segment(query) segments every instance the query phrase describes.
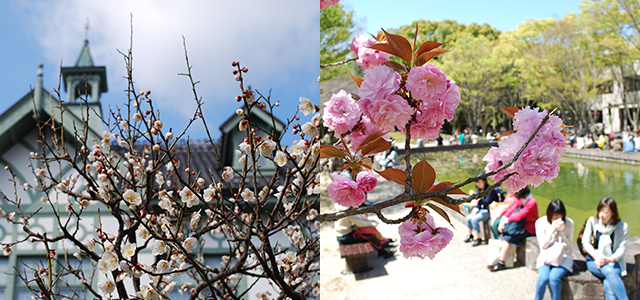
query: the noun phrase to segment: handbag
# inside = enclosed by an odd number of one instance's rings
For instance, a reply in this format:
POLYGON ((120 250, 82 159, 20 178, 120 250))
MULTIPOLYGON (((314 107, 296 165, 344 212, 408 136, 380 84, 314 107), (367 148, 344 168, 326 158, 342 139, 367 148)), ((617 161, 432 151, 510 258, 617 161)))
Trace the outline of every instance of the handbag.
MULTIPOLYGON (((524 225, 527 217, 523 217, 520 221, 514 222, 509 222, 505 224, 503 231, 503 233, 512 236, 520 235, 525 233, 525 230, 524 225)), ((517 209, 512 212, 512 214, 516 213, 517 212, 523 208, 523 205, 520 205, 517 209)))
MULTIPOLYGON (((584 223, 578 234, 577 239, 577 245, 580 253, 588 259, 586 260, 593 260, 584 249, 582 243, 585 227, 587 226, 588 220, 587 218, 584 223)), ((592 230, 592 234, 589 240, 589 242, 594 248, 598 248, 599 237, 593 229, 592 230)))
POLYGON ((548 248, 542 249, 539 255, 542 257, 544 264, 553 266, 558 268, 562 264, 563 260, 563 254, 566 247, 566 243, 558 241, 553 242, 548 248))

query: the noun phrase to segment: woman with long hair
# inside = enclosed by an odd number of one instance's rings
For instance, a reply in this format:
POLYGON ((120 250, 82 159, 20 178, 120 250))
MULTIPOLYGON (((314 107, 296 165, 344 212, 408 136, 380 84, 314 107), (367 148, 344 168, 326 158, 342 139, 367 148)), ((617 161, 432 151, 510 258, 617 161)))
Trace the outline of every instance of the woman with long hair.
POLYGON ((566 274, 573 271, 572 267, 573 263, 571 251, 571 242, 573 239, 574 223, 572 219, 566 217, 566 210, 562 201, 558 199, 553 199, 549 205, 546 212, 546 216, 540 218, 535 222, 536 233, 541 255, 539 255, 536 264, 538 269, 539 277, 536 286, 536 300, 542 300, 547 286, 550 286, 551 295, 553 300, 561 300, 561 280, 566 274), (560 255, 562 261, 558 264, 559 258, 552 262, 546 261, 551 257, 544 255, 546 251, 551 251, 551 255, 557 255, 552 248, 560 247, 563 242, 565 245, 564 249, 560 255))
MULTIPOLYGON (((471 201, 470 204, 474 207, 470 214, 468 215, 466 220, 469 231, 469 235, 465 241, 466 242, 474 241, 473 246, 477 246, 481 244, 482 240, 480 234, 480 222, 486 221, 490 219, 489 205, 495 201, 499 201, 499 196, 496 190, 491 190, 488 195, 487 195, 481 199, 471 201)), ((486 178, 476 181, 475 184, 477 189, 477 193, 481 193, 487 190, 490 186, 486 178)))
POLYGON ((492 272, 503 270, 507 268, 506 263, 511 246, 518 247, 527 237, 536 235, 535 223, 538 218, 538 211, 536 199, 532 195, 528 186, 515 193, 517 199, 515 204, 510 207, 504 215, 499 224, 498 229, 501 233, 499 237, 501 245, 501 252, 498 263, 494 265, 489 265, 488 269, 492 272))
POLYGON ((622 277, 626 275, 626 264, 623 257, 626 247, 628 236, 628 226, 626 222, 621 221, 619 216, 616 203, 613 198, 607 197, 600 201, 597 207, 597 215, 589 218, 586 223, 582 239, 582 245, 584 250, 587 254, 587 268, 597 277, 604 278, 603 284, 607 299, 613 299, 624 300, 628 298, 622 277))

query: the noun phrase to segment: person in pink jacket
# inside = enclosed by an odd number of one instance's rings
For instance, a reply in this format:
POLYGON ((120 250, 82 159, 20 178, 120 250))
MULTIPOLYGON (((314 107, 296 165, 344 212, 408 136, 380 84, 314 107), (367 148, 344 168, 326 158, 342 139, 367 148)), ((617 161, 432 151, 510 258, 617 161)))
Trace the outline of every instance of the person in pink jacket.
POLYGON ((528 236, 534 236, 536 232, 535 227, 535 223, 538 218, 538 211, 536 199, 532 196, 529 188, 526 187, 515 193, 517 203, 513 205, 507 210, 498 227, 498 231, 501 233, 499 237, 501 244, 501 253, 499 262, 493 266, 488 266, 489 270, 493 272, 506 269, 505 262, 509 254, 510 246, 518 247, 528 236))

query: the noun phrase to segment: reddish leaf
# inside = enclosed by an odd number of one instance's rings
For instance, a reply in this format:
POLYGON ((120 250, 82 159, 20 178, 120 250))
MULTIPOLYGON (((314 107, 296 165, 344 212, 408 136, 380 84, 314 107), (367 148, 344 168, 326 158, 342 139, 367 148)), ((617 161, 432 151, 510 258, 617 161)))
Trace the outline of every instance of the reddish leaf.
POLYGON ((379 174, 384 178, 388 180, 399 184, 403 186, 406 184, 406 172, 397 169, 391 168, 390 168, 383 171, 375 171, 379 174))
POLYGON ((442 54, 449 52, 450 51, 441 48, 437 48, 430 51, 426 52, 425 52, 417 56, 416 60, 416 64, 417 66, 421 66, 428 62, 430 60, 442 54))
POLYGON ((434 41, 426 41, 428 42, 424 42, 415 52, 414 56, 417 57, 422 54, 430 51, 447 43, 441 43, 434 41))
POLYGON ((350 163, 346 163, 344 164, 343 165, 341 169, 341 172, 351 167, 350 163))
POLYGON ((387 150, 391 148, 392 144, 392 142, 391 141, 387 141, 382 138, 380 138, 376 140, 367 144, 366 146, 361 149, 361 153, 364 157, 365 156, 376 154, 387 150))
POLYGON ((359 87, 360 87, 362 82, 363 82, 364 79, 360 78, 359 78, 355 76, 350 72, 349 72, 352 79, 355 81, 358 86, 359 87))
MULTIPOLYGON (((441 182, 431 187, 427 192, 432 192, 450 188, 450 187, 454 185, 454 183, 446 181, 442 182, 441 182)), ((449 192, 449 194, 457 194, 466 195, 468 194, 464 192, 458 188, 449 192)))
POLYGON ((426 156, 423 156, 423 159, 414 166, 412 170, 412 186, 416 193, 420 194, 424 193, 431 188, 435 181, 436 175, 435 171, 431 165, 426 161, 426 156))
POLYGON ((372 34, 370 34, 375 40, 379 42, 383 42, 385 39, 384 34, 385 33, 381 32, 376 36, 375 36, 372 34))
POLYGON ((506 107, 501 104, 500 105, 501 107, 505 113, 509 116, 513 118, 515 117, 515 113, 517 113, 520 109, 521 108, 513 107, 506 107))
POLYGON ((360 151, 363 148, 368 144, 372 142, 381 138, 386 135, 386 133, 378 131, 377 131, 370 134, 362 141, 360 145, 356 150, 356 151, 360 151))
POLYGON ((368 47, 371 49, 372 49, 380 51, 393 55, 398 56, 402 54, 388 44, 386 43, 377 43, 368 47))
POLYGON ((499 135, 498 139, 502 139, 500 138, 504 137, 508 136, 517 132, 518 131, 512 130, 508 130, 510 131, 503 132, 503 133, 499 135))
POLYGON ((569 135, 570 133, 564 130, 561 130, 561 133, 565 135, 569 135))
POLYGON ((570 128, 575 126, 573 125, 569 125, 561 124, 561 127, 569 127, 570 128))
POLYGON ((447 220, 452 227, 455 228, 451 222, 450 218, 446 212, 441 208, 431 203, 427 203, 426 205, 431 208, 444 218, 446 220, 447 220))
POLYGON ((405 70, 406 72, 407 68, 403 65, 393 61, 388 61, 382 64, 386 66, 387 66, 393 69, 400 70, 405 70))
POLYGON ((430 199, 453 210, 457 212, 461 215, 465 215, 461 212, 459 205, 451 204, 447 203, 442 199, 436 197, 430 199))
POLYGON ((345 157, 345 153, 341 150, 333 146, 329 145, 321 145, 320 148, 320 158, 339 158, 344 159, 345 157))
POLYGON ((382 29, 384 33, 388 43, 396 52, 401 55, 396 55, 404 60, 410 64, 412 60, 412 51, 410 42, 405 38, 399 35, 391 34, 382 29))

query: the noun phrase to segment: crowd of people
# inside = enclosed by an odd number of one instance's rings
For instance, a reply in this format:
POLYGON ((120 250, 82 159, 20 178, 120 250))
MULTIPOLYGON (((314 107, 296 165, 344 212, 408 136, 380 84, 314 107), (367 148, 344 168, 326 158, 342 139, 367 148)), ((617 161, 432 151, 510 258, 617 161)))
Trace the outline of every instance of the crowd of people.
MULTIPOLYGON (((500 249, 496 263, 487 267, 492 273, 506 269, 514 262, 507 259, 514 259, 509 255, 513 247, 517 247, 530 236, 536 236, 540 250, 536 263, 539 276, 536 286, 536 299, 542 299, 548 285, 553 299, 560 299, 562 285, 560 280, 568 274, 573 272, 572 243, 576 242, 585 258, 588 270, 597 277, 603 279, 603 283, 606 299, 628 299, 622 277, 626 275, 626 264, 623 257, 628 237, 628 225, 620 219, 616 203, 611 197, 604 198, 598 203, 595 215, 587 219, 582 230, 582 235, 575 240, 573 236, 575 225, 573 220, 567 216, 566 209, 561 199, 555 199, 548 205, 545 216, 539 217, 537 203, 529 188, 525 188, 513 194, 509 194, 503 199, 499 190, 492 190, 482 199, 469 203, 473 208, 467 214, 467 224, 470 234, 464 241, 476 246, 484 242, 480 236, 480 222, 487 221, 500 249)), ((477 193, 484 192, 489 186, 486 180, 476 181, 477 193)))
POLYGON ((623 151, 629 153, 637 153, 640 149, 640 134, 633 132, 629 125, 626 130, 621 132, 619 135, 611 134, 605 135, 604 133, 600 133, 596 138, 591 132, 581 137, 579 137, 575 134, 570 135, 568 140, 569 142, 569 146, 580 149, 588 149, 592 148, 599 149, 617 151, 623 151))
MULTIPOLYGON (((487 221, 495 243, 499 249, 495 262, 487 267, 493 273, 513 266, 513 252, 530 236, 536 236, 540 250, 536 263, 539 276, 536 286, 536 299, 542 299, 548 285, 553 299, 560 299, 562 286, 561 279, 568 274, 573 272, 572 243, 576 242, 581 253, 585 258, 588 270, 595 276, 602 279, 607 299, 628 299, 622 277, 626 275, 626 264, 623 257, 628 237, 628 225, 620 219, 616 203, 611 197, 604 198, 598 203, 595 215, 586 220, 578 238, 574 240, 575 222, 567 216, 566 208, 560 199, 553 199, 546 209, 546 215, 539 217, 537 203, 528 186, 511 195, 497 188, 487 191, 491 186, 485 178, 475 183, 476 190, 469 193, 487 193, 484 197, 466 204, 463 208, 469 233, 465 240, 475 246, 489 243, 490 236, 483 240, 480 230, 480 223, 487 221)), ((396 240, 382 236, 376 228, 378 222, 362 215, 343 218, 335 224, 339 244, 348 244, 368 242, 377 250, 379 256, 386 258, 393 257, 396 251, 396 240)), ((376 159, 382 169, 394 167, 398 162, 397 149, 393 148, 380 154, 376 159)), ((341 160, 332 160, 329 167, 332 175, 338 174, 351 179, 350 168, 344 168, 341 160)), ((337 210, 347 209, 335 204, 337 210)))

